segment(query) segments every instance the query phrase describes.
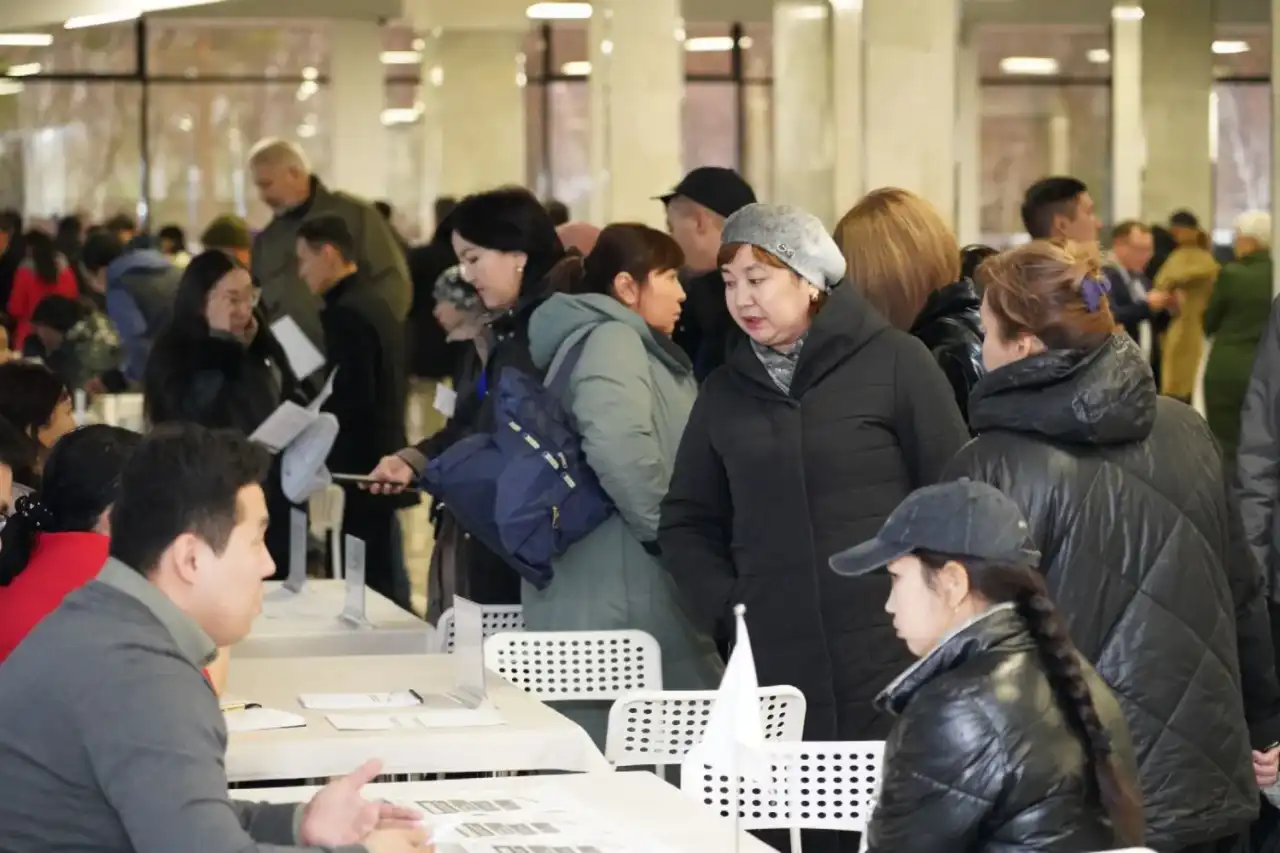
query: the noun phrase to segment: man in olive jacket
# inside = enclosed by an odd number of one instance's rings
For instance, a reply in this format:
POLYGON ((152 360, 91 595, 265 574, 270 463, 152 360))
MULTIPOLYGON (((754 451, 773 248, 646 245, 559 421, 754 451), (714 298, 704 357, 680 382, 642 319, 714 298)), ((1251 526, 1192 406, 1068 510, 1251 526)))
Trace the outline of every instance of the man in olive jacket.
POLYGON ((294 142, 270 138, 257 144, 249 156, 249 166, 260 197, 275 213, 272 220, 253 242, 251 274, 260 287, 268 318, 274 320, 287 313, 323 351, 323 336, 319 303, 298 275, 297 234, 303 220, 333 214, 344 220, 356 241, 358 267, 370 287, 383 295, 399 322, 407 318, 411 300, 411 287, 404 254, 387 222, 370 203, 343 192, 329 189, 313 174, 304 152, 294 142))

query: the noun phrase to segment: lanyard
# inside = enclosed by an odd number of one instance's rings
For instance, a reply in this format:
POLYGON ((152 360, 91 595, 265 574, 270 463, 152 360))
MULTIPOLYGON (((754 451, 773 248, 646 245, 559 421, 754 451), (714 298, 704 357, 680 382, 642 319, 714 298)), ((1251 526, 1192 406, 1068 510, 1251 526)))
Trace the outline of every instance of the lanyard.
POLYGON ((483 401, 487 393, 488 377, 487 370, 482 372, 476 387, 476 392, 479 400, 483 401))

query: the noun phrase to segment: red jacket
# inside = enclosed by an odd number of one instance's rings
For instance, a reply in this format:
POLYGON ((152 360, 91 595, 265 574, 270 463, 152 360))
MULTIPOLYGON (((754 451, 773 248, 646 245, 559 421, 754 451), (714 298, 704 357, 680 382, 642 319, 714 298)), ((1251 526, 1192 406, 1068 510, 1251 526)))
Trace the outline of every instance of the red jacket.
POLYGON ((38 533, 32 556, 26 568, 6 587, 0 587, 0 665, 41 620, 59 605, 67 594, 94 579, 107 559, 109 538, 100 534, 87 532, 38 533))
POLYGON ((79 294, 78 286, 74 273, 70 267, 60 263, 57 281, 51 284, 40 278, 30 263, 24 263, 16 271, 7 307, 7 311, 16 325, 16 342, 14 349, 19 352, 31 330, 30 319, 40 301, 46 296, 55 294, 72 299, 78 298, 79 294))

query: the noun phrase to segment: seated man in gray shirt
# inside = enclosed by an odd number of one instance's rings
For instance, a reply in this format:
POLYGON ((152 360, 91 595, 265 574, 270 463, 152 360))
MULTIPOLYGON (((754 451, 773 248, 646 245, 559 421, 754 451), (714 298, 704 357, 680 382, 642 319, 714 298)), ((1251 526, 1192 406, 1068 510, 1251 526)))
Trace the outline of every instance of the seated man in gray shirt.
POLYGON ((111 516, 110 557, 96 580, 72 593, 34 629, 0 669, 0 850, 4 853, 283 853, 324 850, 346 853, 404 853, 428 849, 415 812, 363 800, 359 787, 379 771, 376 761, 329 785, 304 806, 237 802, 228 798, 224 761, 227 733, 218 701, 201 672, 220 646, 231 646, 246 636, 261 605, 263 582, 275 569, 263 540, 268 521, 261 481, 268 467, 267 453, 238 434, 183 424, 158 428, 141 444, 125 468, 111 516))

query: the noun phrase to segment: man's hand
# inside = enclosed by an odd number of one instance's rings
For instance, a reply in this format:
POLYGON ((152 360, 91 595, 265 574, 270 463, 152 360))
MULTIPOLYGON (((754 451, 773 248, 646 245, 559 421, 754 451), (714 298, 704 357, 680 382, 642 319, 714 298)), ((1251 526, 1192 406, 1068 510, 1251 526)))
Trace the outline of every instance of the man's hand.
POLYGON ((1167 309, 1173 300, 1170 293, 1154 290, 1147 294, 1147 302, 1149 307, 1153 310, 1158 311, 1162 311, 1167 309))
MULTIPOLYGON (((388 804, 368 801, 361 794, 361 788, 379 775, 383 764, 377 760, 370 760, 348 775, 331 782, 315 795, 304 808, 299 840, 304 846, 331 847, 361 843, 376 831, 400 832, 417 829, 421 815, 414 810, 388 804)), ((411 848, 406 847, 386 847, 387 852, 411 848)))
POLYGON ((83 386, 83 390, 91 397, 106 394, 107 390, 106 386, 102 378, 95 376, 87 381, 83 386))
POLYGON ((1256 781, 1260 789, 1265 789, 1274 786, 1280 778, 1280 745, 1264 752, 1253 751, 1253 767, 1256 781))
POLYGON ((381 482, 361 486, 376 494, 395 494, 400 492, 412 482, 414 475, 413 468, 399 456, 392 455, 383 457, 370 476, 381 482))

